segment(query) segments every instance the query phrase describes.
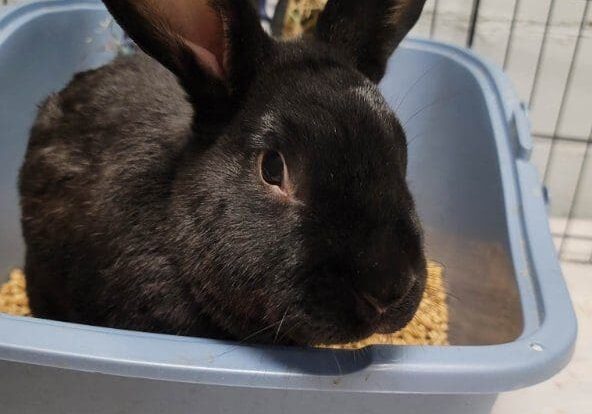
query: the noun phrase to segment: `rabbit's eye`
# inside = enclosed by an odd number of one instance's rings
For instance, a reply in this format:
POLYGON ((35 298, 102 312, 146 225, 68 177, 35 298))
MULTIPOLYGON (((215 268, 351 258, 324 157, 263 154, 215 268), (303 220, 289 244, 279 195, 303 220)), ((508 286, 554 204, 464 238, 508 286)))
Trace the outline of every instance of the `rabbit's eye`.
POLYGON ((261 174, 264 181, 270 185, 281 187, 284 179, 284 169, 285 169, 283 157, 279 152, 275 151, 269 151, 264 153, 261 159, 261 174))

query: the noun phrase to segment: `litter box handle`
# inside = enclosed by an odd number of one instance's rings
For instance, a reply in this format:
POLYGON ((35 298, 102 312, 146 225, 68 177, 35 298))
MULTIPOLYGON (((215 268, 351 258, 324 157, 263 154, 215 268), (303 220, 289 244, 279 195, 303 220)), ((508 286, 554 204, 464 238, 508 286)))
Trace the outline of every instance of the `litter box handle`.
MULTIPOLYGON (((514 108, 511 115, 510 126, 512 133, 515 137, 518 148, 517 154, 520 159, 530 161, 534 145, 531 133, 531 128, 532 126, 529 115, 529 110, 528 105, 524 102, 519 102, 514 108)), ((544 202, 547 208, 550 206, 550 196, 548 187, 542 182, 541 187, 544 202)))
MULTIPOLYGON (((517 153, 518 157, 526 161, 530 161, 534 145, 531 133, 531 127, 532 127, 529 116, 529 110, 528 105, 524 102, 520 102, 515 107, 512 113, 510 121, 510 128, 515 138, 518 148, 517 153)), ((541 186, 543 197, 546 207, 550 207, 550 194, 547 186, 543 183, 541 186)))
POLYGON ((510 124, 510 130, 515 139, 515 142, 517 146, 517 156, 524 160, 530 160, 533 150, 533 142, 531 132, 531 125, 529 117, 529 110, 527 104, 523 102, 519 102, 514 107, 511 113, 510 124))

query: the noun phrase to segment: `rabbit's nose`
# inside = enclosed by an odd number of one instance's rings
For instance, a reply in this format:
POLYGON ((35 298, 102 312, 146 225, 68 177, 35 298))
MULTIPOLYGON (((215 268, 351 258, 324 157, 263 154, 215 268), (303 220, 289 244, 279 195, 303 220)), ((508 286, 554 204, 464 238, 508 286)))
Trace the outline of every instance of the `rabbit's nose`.
POLYGON ((362 299, 380 316, 384 314, 387 310, 389 306, 389 304, 385 304, 378 299, 374 297, 367 293, 362 293, 364 294, 361 294, 362 299))
POLYGON ((411 276, 407 276, 399 278, 395 277, 388 281, 384 281, 385 285, 380 287, 376 285, 376 289, 358 287, 355 292, 358 312, 364 319, 371 321, 381 317, 390 309, 397 307, 407 297, 415 282, 415 277, 411 276))
POLYGON ((367 293, 355 292, 356 304, 356 313, 364 320, 370 323, 378 322, 387 312, 391 308, 392 302, 387 302, 378 299, 367 293))
POLYGON ((417 278, 411 261, 404 257, 392 253, 375 255, 366 253, 358 262, 358 269, 353 286, 358 297, 357 304, 363 316, 373 318, 383 315, 389 310, 399 305, 405 298, 415 283, 417 278))

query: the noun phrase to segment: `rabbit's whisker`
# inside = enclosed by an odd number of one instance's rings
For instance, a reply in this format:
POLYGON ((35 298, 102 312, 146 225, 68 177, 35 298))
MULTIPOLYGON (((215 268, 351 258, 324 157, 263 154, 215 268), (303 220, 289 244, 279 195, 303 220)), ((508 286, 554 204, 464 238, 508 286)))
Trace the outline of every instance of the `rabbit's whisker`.
POLYGON ((257 331, 256 331, 244 338, 239 341, 239 345, 257 336, 258 335, 263 333, 271 329, 276 327, 279 324, 281 324, 281 321, 277 321, 273 323, 257 331))
POLYGON ((332 353, 332 355, 335 361, 336 365, 338 369, 339 375, 342 376, 343 374, 343 372, 340 364, 338 359, 336 355, 336 351, 333 350, 332 353))
POLYGON ((422 80, 430 73, 435 69, 444 63, 445 61, 446 60, 442 59, 440 61, 434 64, 429 68, 425 71, 424 71, 422 75, 415 80, 413 84, 409 87, 401 99, 398 103, 394 110, 395 114, 398 111, 401 106, 406 100, 409 94, 419 83, 422 80))
POLYGON ((257 331, 256 331, 240 340, 236 345, 234 345, 228 350, 218 355, 217 356, 217 357, 221 357, 228 354, 233 351, 237 349, 241 345, 260 334, 261 334, 271 329, 276 327, 281 321, 278 321, 257 331))
POLYGON ((456 98, 457 97, 463 95, 466 91, 460 91, 455 93, 440 97, 437 98, 428 104, 422 107, 412 114, 402 125, 403 129, 414 119, 419 115, 425 111, 425 110, 443 103, 456 98))
POLYGON ((287 308, 280 322, 276 333, 274 339, 273 343, 276 344, 282 327, 288 313, 289 309, 290 308, 287 308))

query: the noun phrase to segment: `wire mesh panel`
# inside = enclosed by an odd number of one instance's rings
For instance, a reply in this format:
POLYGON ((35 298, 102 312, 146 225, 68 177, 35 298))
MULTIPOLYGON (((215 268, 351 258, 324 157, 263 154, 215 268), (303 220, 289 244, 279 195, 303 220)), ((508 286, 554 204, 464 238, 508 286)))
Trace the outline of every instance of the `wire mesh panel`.
MULTIPOLYGON (((592 140, 592 13, 590 0, 559 1, 555 0, 473 0, 466 31, 467 35, 466 45, 498 62, 513 78, 531 112, 536 146, 534 160, 539 168, 550 195, 553 233, 562 259, 592 263, 592 164, 590 160, 592 140)), ((442 6, 445 0, 435 0, 432 7, 435 17, 442 6)), ((429 30, 438 38, 437 26, 429 30)))

